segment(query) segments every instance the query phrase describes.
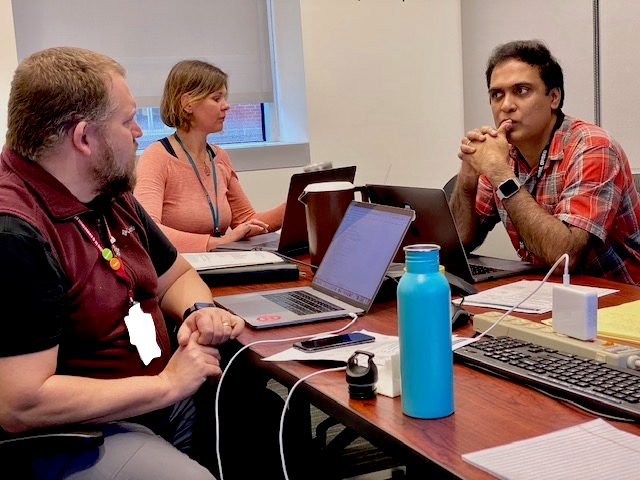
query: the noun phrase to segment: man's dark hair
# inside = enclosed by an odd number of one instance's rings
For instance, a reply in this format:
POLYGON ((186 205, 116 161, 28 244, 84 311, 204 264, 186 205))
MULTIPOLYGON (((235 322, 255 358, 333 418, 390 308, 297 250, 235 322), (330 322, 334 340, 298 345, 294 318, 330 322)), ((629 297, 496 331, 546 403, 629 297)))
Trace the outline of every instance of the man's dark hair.
POLYGON ((562 68, 550 52, 544 43, 538 40, 521 40, 510 42, 497 46, 493 51, 487 63, 486 76, 487 88, 490 88, 490 82, 492 73, 496 66, 509 60, 517 60, 528 64, 538 69, 541 78, 546 87, 546 94, 549 94, 550 90, 556 87, 560 89, 560 101, 558 111, 562 108, 564 100, 564 82, 562 68))

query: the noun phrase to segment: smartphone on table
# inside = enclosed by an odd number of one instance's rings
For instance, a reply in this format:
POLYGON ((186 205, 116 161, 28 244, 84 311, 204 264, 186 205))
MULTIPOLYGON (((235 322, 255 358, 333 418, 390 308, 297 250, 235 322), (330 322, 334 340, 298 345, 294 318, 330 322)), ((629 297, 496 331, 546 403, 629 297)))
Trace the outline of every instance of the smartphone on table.
POLYGON ((307 352, 314 352, 328 349, 373 342, 375 341, 375 337, 358 332, 343 334, 312 340, 293 343, 294 348, 307 352))

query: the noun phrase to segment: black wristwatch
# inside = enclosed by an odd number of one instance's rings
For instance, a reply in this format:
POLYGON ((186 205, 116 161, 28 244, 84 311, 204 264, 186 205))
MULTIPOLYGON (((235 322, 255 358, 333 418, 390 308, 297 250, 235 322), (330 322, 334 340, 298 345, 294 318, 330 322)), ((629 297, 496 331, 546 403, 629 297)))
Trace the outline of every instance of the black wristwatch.
POLYGON ((501 183, 496 190, 498 198, 502 200, 509 198, 514 195, 519 191, 523 184, 517 179, 519 178, 510 178, 501 183))
POLYGON ((217 306, 215 304, 211 303, 200 302, 196 302, 184 312, 183 316, 183 320, 185 320, 189 315, 198 310, 204 308, 213 307, 217 306))

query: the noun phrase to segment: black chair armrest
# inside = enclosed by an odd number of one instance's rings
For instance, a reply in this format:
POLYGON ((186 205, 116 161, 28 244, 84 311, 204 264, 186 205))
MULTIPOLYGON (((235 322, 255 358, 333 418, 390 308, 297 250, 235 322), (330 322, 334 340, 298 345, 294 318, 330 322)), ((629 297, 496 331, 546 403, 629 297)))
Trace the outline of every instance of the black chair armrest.
POLYGON ((44 448, 48 450, 78 450, 92 448, 102 445, 104 441, 103 431, 94 425, 71 425, 69 426, 59 426, 39 429, 35 429, 15 434, 6 432, 0 429, 0 450, 4 454, 8 450, 16 448, 22 449, 27 448, 32 451, 35 449, 44 448))

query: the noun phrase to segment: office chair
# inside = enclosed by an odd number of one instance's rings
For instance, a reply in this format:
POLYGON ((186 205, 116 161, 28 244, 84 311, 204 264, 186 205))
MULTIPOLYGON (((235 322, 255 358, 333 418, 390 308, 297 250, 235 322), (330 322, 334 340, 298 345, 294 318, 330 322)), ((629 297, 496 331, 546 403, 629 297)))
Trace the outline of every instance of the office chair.
POLYGON ((450 199, 456 184, 457 176, 458 175, 454 175, 443 187, 443 189, 445 192, 448 201, 450 199))
POLYGON ((633 173, 632 175, 633 181, 636 189, 640 194, 640 173, 633 173))
POLYGON ((72 425, 70 426, 60 426, 30 430, 25 432, 13 434, 0 429, 0 452, 4 454, 14 449, 31 448, 36 449, 40 447, 47 448, 54 445, 58 448, 63 449, 93 448, 102 445, 104 442, 103 432, 93 425, 81 426, 83 425, 72 425))
POLYGON ((20 472, 20 478, 29 478, 27 473, 31 471, 31 462, 44 452, 53 453, 60 451, 80 451, 98 447, 104 443, 104 436, 102 431, 93 425, 71 425, 37 429, 15 434, 6 432, 0 428, 0 458, 7 459, 8 471, 20 472))

